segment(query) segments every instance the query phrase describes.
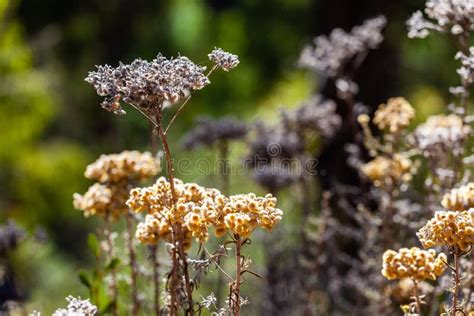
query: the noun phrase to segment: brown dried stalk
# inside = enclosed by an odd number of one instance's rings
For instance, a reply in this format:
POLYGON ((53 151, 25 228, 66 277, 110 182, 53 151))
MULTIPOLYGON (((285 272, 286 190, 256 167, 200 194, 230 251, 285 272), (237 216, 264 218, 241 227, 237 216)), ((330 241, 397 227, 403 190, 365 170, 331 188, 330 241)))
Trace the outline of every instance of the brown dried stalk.
POLYGON ((242 283, 242 277, 241 279, 243 273, 242 268, 242 257, 241 253, 242 241, 240 235, 234 235, 234 241, 236 249, 236 276, 235 281, 230 284, 229 303, 229 309, 233 314, 235 316, 240 316, 240 286, 242 283))
POLYGON ((414 279, 412 279, 414 286, 413 291, 414 289, 414 295, 416 306, 416 312, 421 315, 421 310, 422 312, 421 305, 421 300, 419 296, 418 282, 414 279))
MULTIPOLYGON (((194 315, 192 296, 192 289, 189 274, 187 261, 183 243, 184 239, 183 233, 180 224, 174 225, 172 230, 173 248, 173 269, 171 286, 172 290, 170 294, 173 298, 178 275, 177 273, 179 268, 179 259, 181 259, 185 281, 185 288, 189 307, 185 310, 186 315, 194 315)), ((169 180, 173 204, 176 210, 177 199, 174 184, 174 171, 172 159, 166 135, 160 123, 158 130, 165 154, 167 162, 167 172, 169 180)), ((176 307, 171 310, 176 312, 176 307)))

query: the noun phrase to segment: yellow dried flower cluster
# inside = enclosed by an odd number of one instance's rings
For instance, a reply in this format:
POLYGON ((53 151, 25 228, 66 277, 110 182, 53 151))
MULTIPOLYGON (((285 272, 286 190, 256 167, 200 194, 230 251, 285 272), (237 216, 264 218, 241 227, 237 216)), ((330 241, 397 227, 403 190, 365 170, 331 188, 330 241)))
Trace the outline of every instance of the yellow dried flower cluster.
POLYGON ((474 242, 474 209, 460 212, 452 211, 440 211, 436 212, 433 218, 423 227, 419 231, 417 235, 424 248, 428 248, 440 245, 456 248, 462 251, 468 251, 474 242))
POLYGON ((467 210, 474 207, 474 183, 469 183, 458 188, 453 189, 449 192, 444 195, 442 199, 441 203, 444 208, 448 210, 461 211, 467 210))
POLYGON ((394 154, 392 159, 385 156, 378 156, 374 159, 366 164, 362 165, 361 169, 364 174, 373 181, 374 185, 378 187, 395 183, 398 181, 409 182, 412 178, 413 163, 410 159, 401 154, 394 154))
POLYGON ((383 255, 383 264, 382 275, 390 280, 397 279, 410 278, 414 280, 421 280, 430 279, 434 280, 444 272, 446 266, 447 258, 444 253, 436 254, 435 250, 423 250, 416 247, 409 248, 402 248, 397 252, 393 250, 387 250, 383 255))
POLYGON ((100 183, 115 183, 132 180, 137 181, 145 180, 156 175, 160 172, 160 163, 150 152, 124 151, 118 154, 101 155, 100 158, 88 166, 85 172, 85 177, 92 180, 95 180, 100 183))
POLYGON ((129 186, 135 182, 155 176, 160 170, 160 162, 147 152, 141 153, 137 151, 125 151, 118 154, 103 155, 93 163, 88 166, 84 177, 95 180, 99 183, 93 184, 84 195, 76 193, 73 196, 73 204, 76 209, 83 211, 85 216, 97 215, 109 219, 117 219, 122 215, 128 213, 128 208, 126 204, 129 194, 129 186))
POLYGON ((408 101, 402 97, 398 97, 396 98, 390 98, 386 104, 381 104, 378 109, 375 113, 373 121, 378 127, 381 130, 387 130, 391 133, 396 133, 409 125, 411 120, 415 117, 415 111, 408 101))
POLYGON ((281 220, 282 211, 276 208, 276 198, 270 195, 263 197, 258 197, 254 194, 240 195, 227 197, 215 189, 205 188, 193 183, 184 183, 180 179, 175 179, 174 184, 176 195, 176 211, 173 205, 171 193, 170 184, 163 176, 151 187, 132 189, 127 205, 136 212, 148 212, 144 222, 138 225, 136 235, 139 240, 144 243, 155 243, 160 239, 171 240, 171 227, 176 224, 180 225, 186 238, 185 246, 189 246, 191 237, 195 237, 198 242, 203 243, 209 239, 209 228, 213 227, 216 237, 224 235, 227 230, 242 237, 248 237, 258 227, 270 230, 281 220))

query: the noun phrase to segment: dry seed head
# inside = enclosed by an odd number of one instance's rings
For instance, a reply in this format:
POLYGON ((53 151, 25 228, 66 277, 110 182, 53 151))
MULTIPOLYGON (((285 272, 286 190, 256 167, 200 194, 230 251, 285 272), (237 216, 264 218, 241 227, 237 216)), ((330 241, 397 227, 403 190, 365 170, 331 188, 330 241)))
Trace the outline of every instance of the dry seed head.
POLYGON ((123 151, 123 152, 116 154, 101 155, 100 158, 86 168, 85 175, 86 178, 102 183, 117 183, 123 181, 140 181, 148 179, 157 175, 160 171, 160 161, 149 152, 127 151, 123 151))
POLYGON ((426 157, 435 157, 444 154, 449 151, 452 152, 456 155, 462 151, 463 146, 463 142, 470 132, 470 127, 463 124, 463 121, 461 117, 454 114, 448 115, 438 115, 429 117, 427 121, 417 127, 413 134, 414 143, 416 147, 420 149, 426 157))
POLYGON ((474 242, 474 207, 469 210, 460 212, 452 211, 440 211, 436 212, 433 218, 429 220, 427 224, 418 231, 417 235, 424 248, 428 248, 436 246, 446 246, 452 248, 456 248, 462 251, 468 251, 474 242))
POLYGON ((436 254, 435 250, 423 250, 416 247, 409 248, 401 248, 398 252, 391 250, 387 250, 383 255, 383 264, 382 275, 390 280, 397 279, 410 278, 417 281, 421 280, 430 279, 435 280, 438 276, 442 275, 446 267, 445 263, 447 260, 445 253, 436 254))
POLYGON ((228 228, 232 233, 248 238, 255 228, 259 227, 270 230, 281 220, 282 211, 276 208, 276 198, 270 195, 258 198, 255 194, 239 195, 228 197, 221 194, 218 190, 206 188, 193 183, 187 184, 175 178, 175 189, 177 196, 177 210, 175 210, 171 199, 171 194, 169 182, 161 176, 153 186, 146 188, 137 188, 132 190, 127 205, 136 212, 148 212, 144 222, 139 224, 136 235, 141 242, 148 243, 155 243, 161 239, 169 240, 172 225, 176 224, 180 225, 190 238, 194 237, 199 243, 205 243, 209 237, 209 228, 214 228, 215 236, 222 236, 228 228))
POLYGON ((239 64, 239 61, 238 56, 225 51, 220 48, 215 48, 209 55, 208 53, 209 60, 214 63, 217 67, 222 69, 225 71, 229 71, 234 68, 239 64))
POLYGON ((374 124, 376 124, 380 130, 387 130, 391 133, 396 133, 400 131, 408 126, 415 115, 415 110, 407 100, 402 97, 398 97, 396 98, 392 98, 388 100, 387 104, 381 104, 376 112, 373 120, 374 124))
POLYGON ((444 195, 442 199, 441 203, 444 208, 448 210, 460 211, 464 211, 474 207, 474 183, 468 183, 460 187, 453 189, 449 192, 444 195))
POLYGON ((374 159, 366 164, 362 165, 361 170, 366 176, 372 180, 375 186, 382 187, 396 183, 399 181, 408 182, 412 179, 413 164, 410 159, 401 154, 395 154, 392 159, 384 156, 378 156, 374 159))

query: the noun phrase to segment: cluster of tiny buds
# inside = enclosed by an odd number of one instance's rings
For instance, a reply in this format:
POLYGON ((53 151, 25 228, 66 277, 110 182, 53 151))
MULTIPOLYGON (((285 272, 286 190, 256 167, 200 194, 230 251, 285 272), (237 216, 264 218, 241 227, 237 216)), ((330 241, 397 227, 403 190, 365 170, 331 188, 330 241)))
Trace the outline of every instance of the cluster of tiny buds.
POLYGON ((239 60, 238 56, 225 51, 220 48, 215 48, 208 56, 210 61, 213 62, 216 67, 220 68, 225 71, 229 71, 234 68, 239 64, 239 60))
POLYGON ((474 207, 474 183, 470 182, 458 188, 454 188, 443 196, 441 203, 444 208, 448 210, 459 211, 464 211, 474 207))
POLYGON ((401 248, 398 252, 393 250, 387 250, 383 255, 383 264, 382 275, 390 280, 408 278, 418 281, 429 279, 433 280, 442 275, 446 267, 447 258, 444 253, 439 253, 437 256, 435 250, 423 250, 417 247, 409 248, 401 248))
POLYGON ((412 161, 408 158, 401 154, 394 154, 392 158, 384 156, 378 156, 371 161, 361 166, 361 172, 371 179, 376 187, 390 186, 400 181, 405 182, 411 181, 414 167, 412 161))
POLYGON ((398 97, 394 98, 390 98, 386 104, 381 104, 375 113, 373 121, 377 126, 380 130, 387 130, 391 133, 397 133, 408 126, 415 115, 415 110, 407 100, 402 97, 398 97))
POLYGON ((152 178, 158 174, 160 170, 160 161, 148 152, 141 153, 137 151, 125 151, 117 154, 102 155, 98 160, 86 167, 85 177, 97 181, 83 195, 76 193, 73 196, 73 204, 75 208, 84 212, 84 216, 88 217, 93 215, 97 215, 109 219, 117 219, 122 215, 128 213, 128 209, 125 203, 128 198, 129 192, 129 186, 133 185, 137 182, 152 178))
POLYGON ((472 208, 467 211, 458 212, 456 211, 440 211, 436 212, 433 218, 429 220, 427 224, 418 231, 417 235, 424 248, 428 248, 436 246, 446 246, 452 249, 457 249, 463 252, 468 251, 474 242, 474 209, 472 208))
POLYGON ((142 181, 157 175, 160 171, 160 161, 149 152, 129 151, 123 151, 123 152, 116 154, 101 155, 95 162, 87 166, 84 176, 89 179, 94 180, 100 183, 117 183, 123 181, 142 181))
POLYGON ((54 312, 52 316, 95 316, 98 312, 98 308, 89 301, 89 299, 83 300, 80 298, 76 298, 72 296, 69 296, 65 299, 68 301, 68 305, 66 309, 59 309, 54 312))
POLYGON ((247 239, 257 226, 269 230, 281 220, 282 211, 276 208, 276 198, 270 195, 258 198, 255 194, 239 195, 227 197, 221 194, 218 190, 206 188, 193 183, 184 183, 176 178, 174 184, 177 196, 176 209, 173 204, 170 188, 170 183, 161 176, 153 186, 146 188, 137 188, 132 190, 127 205, 136 212, 144 211, 148 213, 144 221, 138 225, 136 235, 139 240, 144 243, 156 243, 160 239, 169 240, 173 225, 180 225, 187 239, 185 246, 190 246, 190 238, 194 237, 200 243, 205 243, 209 237, 209 228, 213 228, 215 235, 220 238, 228 230, 235 234, 247 239))

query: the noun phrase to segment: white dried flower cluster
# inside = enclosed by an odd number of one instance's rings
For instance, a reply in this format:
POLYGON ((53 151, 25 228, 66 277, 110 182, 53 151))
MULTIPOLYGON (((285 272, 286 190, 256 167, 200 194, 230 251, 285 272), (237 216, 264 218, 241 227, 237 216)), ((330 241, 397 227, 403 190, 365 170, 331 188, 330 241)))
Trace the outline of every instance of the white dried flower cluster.
POLYGON ((469 55, 467 55, 461 52, 458 52, 455 58, 461 62, 461 66, 457 71, 461 78, 462 82, 466 85, 470 85, 474 83, 474 47, 470 47, 469 51, 469 55))
POLYGON ((239 60, 238 56, 225 51, 220 48, 215 48, 209 55, 208 53, 209 60, 214 63, 217 67, 222 69, 225 71, 229 71, 234 68, 239 64, 239 60))
POLYGON ((299 63, 302 67, 314 70, 330 77, 336 77, 341 74, 346 64, 356 56, 364 53, 371 49, 375 49, 383 40, 382 31, 386 24, 386 19, 383 15, 367 20, 361 26, 356 26, 348 33, 339 28, 334 29, 329 36, 318 36, 313 41, 313 45, 306 46, 301 53, 299 63))
POLYGON ((131 104, 141 109, 146 110, 155 105, 161 106, 166 101, 173 103, 178 101, 186 96, 189 91, 201 89, 210 83, 209 79, 204 73, 207 67, 202 67, 197 65, 188 58, 184 56, 180 56, 176 58, 168 59, 160 55, 151 61, 139 59, 134 60, 130 65, 121 63, 115 68, 108 65, 102 66, 97 66, 97 71, 91 71, 85 79, 85 81, 93 85, 99 96, 107 97, 102 103, 102 107, 107 110, 116 114, 126 114, 120 105, 120 100, 126 103, 131 104))
POLYGON ((407 21, 408 31, 409 29, 408 36, 411 38, 424 38, 429 35, 429 30, 434 30, 444 32, 449 32, 455 35, 457 35, 474 29, 474 0, 430 0, 426 2, 425 13, 430 20, 425 19, 422 12, 420 11, 415 12, 407 21))
POLYGON ((425 157, 439 157, 447 152, 451 152, 458 156, 463 149, 463 143, 470 131, 470 127, 463 124, 462 118, 454 114, 448 115, 440 115, 432 116, 424 123, 418 126, 412 135, 413 141, 415 146, 420 149, 425 157))
POLYGON ((76 298, 72 296, 69 296, 65 299, 68 301, 68 305, 66 309, 59 309, 54 312, 52 316, 93 316, 97 314, 98 310, 96 306, 91 303, 89 299, 83 300, 82 301, 80 297, 76 298))

